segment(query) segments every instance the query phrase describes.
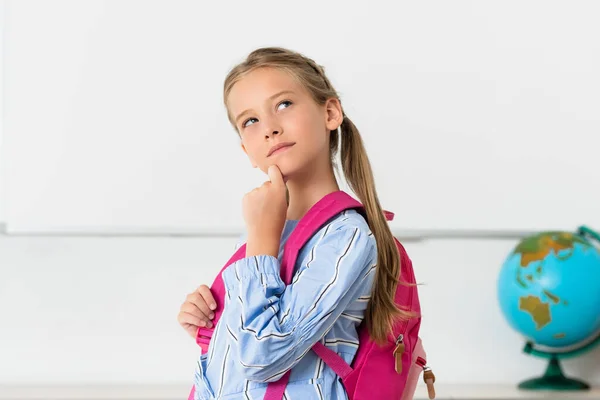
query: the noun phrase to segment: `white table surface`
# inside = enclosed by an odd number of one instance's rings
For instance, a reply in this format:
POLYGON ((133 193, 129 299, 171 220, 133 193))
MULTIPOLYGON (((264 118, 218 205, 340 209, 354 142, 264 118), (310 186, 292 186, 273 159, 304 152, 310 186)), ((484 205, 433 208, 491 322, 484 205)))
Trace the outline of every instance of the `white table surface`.
MULTIPOLYGON (((150 385, 146 386, 120 385, 56 386, 29 386, 25 385, 11 386, 0 386, 0 400, 118 400, 186 400, 189 392, 189 387, 180 385, 150 385)), ((600 388, 594 388, 589 391, 575 392, 535 392, 518 390, 515 386, 505 385, 450 385, 436 384, 436 399, 440 400, 445 399, 493 399, 497 400, 506 399, 561 399, 565 400, 586 399, 595 399, 600 400, 600 388)), ((427 399, 425 386, 419 386, 414 400, 427 399)))

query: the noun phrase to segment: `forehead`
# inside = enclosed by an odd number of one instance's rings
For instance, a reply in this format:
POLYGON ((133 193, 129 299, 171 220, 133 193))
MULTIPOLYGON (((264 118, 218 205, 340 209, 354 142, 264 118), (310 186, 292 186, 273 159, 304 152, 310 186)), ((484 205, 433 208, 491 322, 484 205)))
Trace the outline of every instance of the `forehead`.
POLYGON ((304 92, 303 88, 295 78, 288 72, 280 69, 272 68, 259 68, 248 73, 241 78, 232 88, 229 95, 228 103, 233 116, 249 107, 259 106, 271 96, 278 92, 285 90, 290 90, 300 94, 304 92))

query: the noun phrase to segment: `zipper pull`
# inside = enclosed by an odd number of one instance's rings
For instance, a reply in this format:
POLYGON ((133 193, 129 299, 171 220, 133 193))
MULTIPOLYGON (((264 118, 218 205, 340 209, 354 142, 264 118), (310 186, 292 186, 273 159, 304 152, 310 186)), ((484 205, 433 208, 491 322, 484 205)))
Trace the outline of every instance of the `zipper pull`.
POLYGON ((394 350, 395 364, 395 369, 398 375, 402 373, 402 356, 405 350, 405 345, 403 341, 403 336, 404 335, 400 334, 397 339, 396 342, 396 346, 394 350))
POLYGON ((423 379, 427 387, 428 395, 429 399, 434 399, 435 397, 435 387, 434 389, 435 376, 433 372, 430 367, 424 365, 423 370, 423 379))

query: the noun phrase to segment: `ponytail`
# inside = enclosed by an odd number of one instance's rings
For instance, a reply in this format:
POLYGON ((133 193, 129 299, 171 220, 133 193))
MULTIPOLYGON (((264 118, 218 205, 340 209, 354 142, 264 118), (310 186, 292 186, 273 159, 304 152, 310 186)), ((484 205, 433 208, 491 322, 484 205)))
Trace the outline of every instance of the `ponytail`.
POLYGON ((406 319, 413 315, 409 312, 398 308, 395 302, 395 296, 401 268, 399 254, 395 239, 390 229, 377 195, 371 166, 360 133, 352 121, 345 115, 340 128, 341 144, 341 158, 342 170, 349 185, 365 208, 368 223, 377 243, 377 264, 376 275, 372 291, 372 295, 366 310, 365 320, 371 336, 379 345, 385 343, 397 319, 406 319))

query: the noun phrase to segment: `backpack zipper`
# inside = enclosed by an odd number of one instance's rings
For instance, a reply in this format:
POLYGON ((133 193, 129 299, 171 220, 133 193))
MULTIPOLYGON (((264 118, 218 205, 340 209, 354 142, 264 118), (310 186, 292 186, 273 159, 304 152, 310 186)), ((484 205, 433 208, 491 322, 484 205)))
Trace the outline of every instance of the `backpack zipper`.
POLYGON ((402 356, 405 351, 404 337, 403 334, 399 334, 399 335, 396 340, 396 346, 394 350, 395 364, 395 369, 398 375, 402 373, 402 356))
POLYGON ((399 334, 399 335, 396 340, 396 345, 398 345, 398 344, 403 342, 403 334, 399 334))
POLYGON ((416 363, 422 367, 423 373, 423 380, 427 387, 428 395, 429 399, 435 399, 435 390, 434 386, 435 380, 435 376, 433 372, 430 367, 426 365, 426 360, 418 356, 416 363))
POLYGON ((434 389, 435 376, 432 371, 430 367, 424 365, 423 370, 423 379, 427 387, 428 395, 429 399, 435 399, 435 387, 434 389))

